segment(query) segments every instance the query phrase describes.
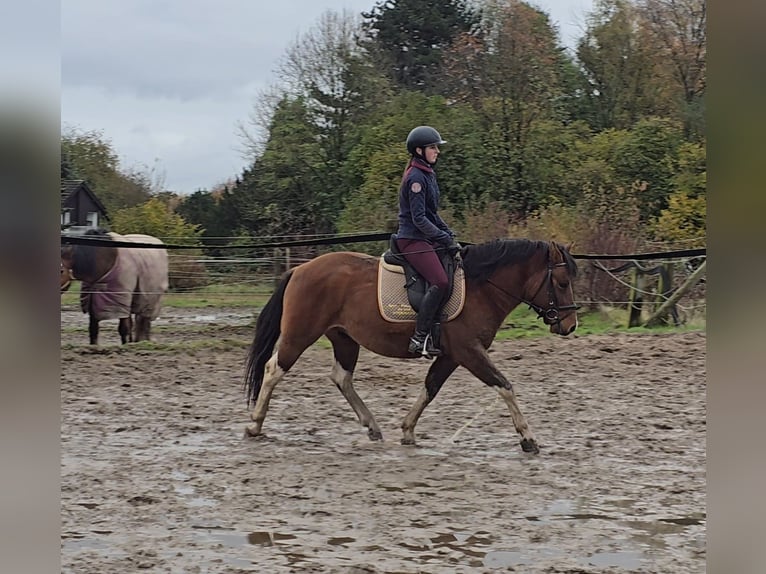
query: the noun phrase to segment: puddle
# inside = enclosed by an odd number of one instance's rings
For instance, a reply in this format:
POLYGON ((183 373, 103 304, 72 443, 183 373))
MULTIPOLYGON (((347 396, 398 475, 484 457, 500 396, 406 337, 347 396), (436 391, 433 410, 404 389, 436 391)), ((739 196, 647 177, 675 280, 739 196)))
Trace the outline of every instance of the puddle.
POLYGON ((292 540, 298 539, 295 535, 276 532, 263 531, 259 531, 248 533, 237 532, 232 529, 220 527, 193 526, 198 530, 208 530, 208 534, 209 538, 226 545, 230 547, 239 548, 249 545, 262 546, 276 546, 280 544, 285 544, 292 540))
POLYGON ((484 567, 493 568, 510 567, 530 563, 530 559, 524 557, 522 553, 517 551, 490 551, 484 556, 483 563, 484 567))
POLYGON ((77 534, 79 535, 69 535, 62 538, 62 545, 64 550, 74 550, 78 551, 83 550, 103 550, 109 548, 110 544, 107 542, 98 538, 93 538, 77 534))
MULTIPOLYGON (((445 559, 445 553, 450 553, 448 561, 464 561, 474 567, 497 569, 517 568, 522 570, 545 559, 570 558, 585 568, 599 567, 640 571, 651 559, 652 551, 661 548, 663 535, 651 535, 655 531, 665 533, 679 531, 704 524, 705 514, 688 516, 655 518, 650 520, 631 520, 632 501, 621 499, 614 505, 605 502, 602 507, 589 508, 585 501, 560 499, 552 502, 537 515, 526 517, 528 521, 552 524, 556 521, 611 521, 615 528, 623 528, 625 533, 609 540, 611 549, 601 551, 581 547, 574 555, 572 549, 556 547, 555 542, 522 549, 514 548, 516 540, 485 531, 432 531, 427 525, 413 521, 410 526, 421 534, 404 541, 391 541, 399 550, 402 560, 423 565, 429 565, 445 559)), ((271 531, 258 531, 247 534, 215 526, 194 527, 207 530, 206 537, 231 547, 241 548, 250 545, 278 548, 289 564, 293 564, 307 558, 294 552, 311 540, 311 535, 301 541, 296 535, 271 531)), ((392 552, 393 548, 386 549, 376 544, 364 545, 365 540, 339 534, 323 540, 315 540, 317 546, 313 551, 331 551, 339 559, 344 559, 344 553, 360 547, 362 551, 392 552)), ((395 490, 400 487, 378 484, 379 488, 395 490)))
POLYGON ((247 326, 251 324, 253 320, 253 313, 237 313, 232 312, 226 313, 205 314, 199 313, 193 315, 187 315, 180 313, 170 313, 157 318, 154 323, 157 326, 183 325, 191 323, 199 323, 208 324, 213 323, 221 325, 234 326, 247 326))
POLYGON ((639 568, 643 562, 647 557, 641 552, 624 551, 620 552, 607 552, 595 553, 584 560, 580 560, 580 563, 598 566, 604 566, 619 567, 633 570, 639 568))
MULTIPOLYGON (((191 507, 208 507, 217 506, 217 502, 209 498, 199 496, 195 497, 190 497, 197 491, 193 486, 186 484, 174 484, 173 486, 174 492, 184 499, 187 505, 191 507)), ((190 480, 191 477, 187 474, 174 469, 171 473, 171 477, 176 480, 184 482, 190 480)))

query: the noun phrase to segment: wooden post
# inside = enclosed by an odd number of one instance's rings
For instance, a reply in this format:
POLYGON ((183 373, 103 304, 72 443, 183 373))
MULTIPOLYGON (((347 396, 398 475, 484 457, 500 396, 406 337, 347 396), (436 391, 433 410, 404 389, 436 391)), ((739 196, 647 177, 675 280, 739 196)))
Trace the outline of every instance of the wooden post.
POLYGON ((273 265, 274 283, 275 289, 279 284, 281 276, 281 272, 279 258, 279 248, 274 248, 273 257, 273 265))
MULTIPOLYGON (((659 276, 657 290, 656 307, 652 309, 652 313, 654 313, 661 308, 663 304, 672 293, 672 264, 668 263, 662 265, 659 271, 659 276)), ((662 324, 667 325, 669 324, 669 319, 668 315, 663 315, 658 319, 662 324)))
POLYGON ((645 285, 645 279, 644 275, 638 267, 634 267, 632 271, 633 280, 629 298, 629 317, 628 328, 635 327, 641 325, 641 313, 643 305, 643 292, 645 285))
POLYGON ((664 316, 680 299, 683 295, 696 285, 702 277, 705 271, 706 265, 706 259, 689 277, 684 284, 680 286, 678 290, 665 301, 656 312, 651 315, 644 325, 646 327, 652 327, 660 324, 660 317, 664 316))
POLYGON ((286 247, 285 250, 285 271, 289 271, 291 267, 291 251, 290 247, 286 247))

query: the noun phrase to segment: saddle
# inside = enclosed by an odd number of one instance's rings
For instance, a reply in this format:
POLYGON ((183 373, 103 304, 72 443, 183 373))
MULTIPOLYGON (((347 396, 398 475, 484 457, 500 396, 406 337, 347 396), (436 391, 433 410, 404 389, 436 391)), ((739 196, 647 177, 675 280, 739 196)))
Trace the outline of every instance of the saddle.
MULTIPOLYGON (((393 234, 390 240, 389 248, 380 256, 378 274, 378 305, 382 317, 389 322, 406 322, 415 320, 424 294, 430 285, 407 261, 397 248, 396 243, 397 236, 393 234)), ((462 310, 465 298, 465 280, 462 266, 457 264, 454 258, 445 252, 441 253, 437 252, 447 274, 449 282, 446 297, 449 297, 441 310, 441 318, 436 321, 449 321, 457 317, 462 310)))

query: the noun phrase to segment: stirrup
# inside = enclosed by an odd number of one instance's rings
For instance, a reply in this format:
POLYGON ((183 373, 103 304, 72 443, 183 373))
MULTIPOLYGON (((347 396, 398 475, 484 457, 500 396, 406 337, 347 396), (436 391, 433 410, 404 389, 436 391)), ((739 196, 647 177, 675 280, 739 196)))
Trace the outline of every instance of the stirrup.
POLYGON ((441 355, 441 350, 433 345, 431 334, 429 331, 421 342, 415 336, 411 337, 408 349, 409 352, 413 354, 419 354, 424 357, 429 358, 433 358, 441 355))

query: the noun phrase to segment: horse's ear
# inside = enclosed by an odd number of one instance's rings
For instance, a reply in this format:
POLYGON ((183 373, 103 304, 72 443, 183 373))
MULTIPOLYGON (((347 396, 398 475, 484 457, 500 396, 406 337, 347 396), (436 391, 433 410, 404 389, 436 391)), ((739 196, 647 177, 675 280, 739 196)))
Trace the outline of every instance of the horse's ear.
POLYGON ((575 243, 574 241, 570 242, 565 246, 566 251, 571 252, 573 247, 574 247, 575 243))

